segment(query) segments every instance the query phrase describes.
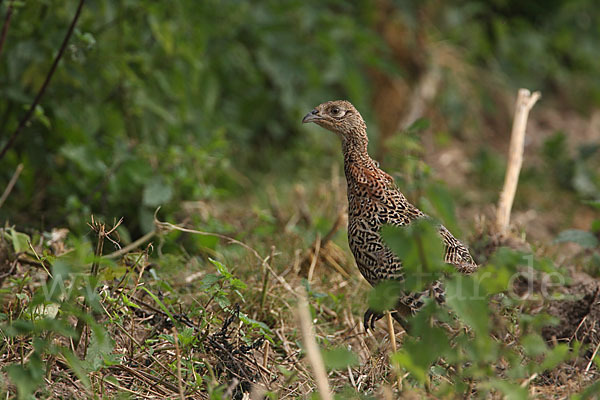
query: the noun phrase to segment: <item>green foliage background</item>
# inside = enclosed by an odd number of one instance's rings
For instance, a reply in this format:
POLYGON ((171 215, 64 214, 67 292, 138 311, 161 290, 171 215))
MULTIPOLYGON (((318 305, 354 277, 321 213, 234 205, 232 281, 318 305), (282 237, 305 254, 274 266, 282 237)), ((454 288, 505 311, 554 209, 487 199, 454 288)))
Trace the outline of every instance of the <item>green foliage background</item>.
MULTIPOLYGON (((195 377, 206 337, 197 332, 218 327, 234 303, 244 303, 239 318, 248 345, 257 337, 276 344, 274 311, 284 309, 280 316, 293 314, 280 286, 268 297, 269 274, 243 251, 221 247, 218 238, 172 231, 154 239, 155 253, 131 254, 118 261, 94 258, 88 224, 91 215, 106 222, 125 217, 118 231, 123 246, 154 229, 153 214, 160 205, 162 218, 243 239, 283 269, 299 260, 294 251, 311 247, 317 231, 324 237, 343 201, 332 186, 341 164, 338 139, 326 132, 301 125, 301 117, 318 103, 339 97, 352 101, 368 122, 373 154, 382 154, 382 163, 413 202, 461 236, 458 232, 472 227, 455 214, 453 199, 464 210, 476 204, 479 211, 496 200, 505 169, 504 155, 512 110, 506 104, 520 86, 543 91, 543 106, 561 120, 567 112, 586 120, 600 107, 600 9, 594 0, 527 2, 515 0, 327 1, 310 0, 218 1, 88 0, 61 62, 35 114, 0 163, 0 191, 4 189, 19 164, 25 168, 0 211, 0 224, 18 227, 0 230, 0 262, 6 247, 50 267, 55 277, 37 282, 27 273, 7 279, 0 288, 5 304, 0 316, 2 343, 14 343, 21 337, 33 356, 25 363, 14 363, 5 370, 24 399, 44 384, 44 365, 56 357, 63 359, 89 391, 94 388, 89 375, 119 362, 110 334, 136 317, 137 268, 144 263, 144 291, 167 316, 180 311, 200 324, 197 331, 176 321, 186 357, 183 369, 195 377), (432 64, 440 64, 442 84, 426 118, 386 137, 382 114, 402 113, 395 102, 387 109, 378 102, 388 86, 413 88, 432 64), (465 180, 445 186, 424 159, 436 148, 463 149, 459 160, 468 164, 465 180), (55 344, 54 337, 75 338, 73 320, 84 321, 92 330, 89 355, 81 358, 67 347, 55 344), (67 295, 44 300, 43 291, 60 279, 80 274, 67 295), (72 233, 65 242, 73 251, 56 256, 49 230, 66 226, 72 233), (81 297, 98 317, 105 303, 114 307, 107 326, 82 310, 81 297), (96 292, 99 283, 117 280, 128 293, 96 292), (36 307, 58 303, 59 317, 50 318, 36 307), (184 284, 187 272, 203 272, 198 285, 184 284), (89 283, 89 264, 101 262, 101 273, 89 283), (189 210, 191 201, 204 207, 207 215, 189 210)), ((489 296, 502 296, 523 255, 504 251, 487 259, 485 236, 471 248, 489 268, 480 275, 448 279, 448 294, 482 283, 486 298, 474 303, 458 295, 448 301, 450 312, 431 303, 412 321, 416 334, 391 358, 395 369, 410 372, 409 385, 425 388, 431 376, 444 378, 436 394, 450 396, 470 392, 469 380, 477 381, 479 393, 500 393, 526 398, 520 381, 544 372, 579 352, 579 344, 548 347, 538 334, 547 319, 511 312, 523 304, 504 297, 489 306, 489 296), (429 329, 434 317, 461 332, 450 340, 441 328, 429 329), (507 376, 499 378, 492 358, 508 359, 507 376), (489 335, 503 329, 512 340, 510 345, 489 335), (452 368, 440 372, 440 353, 452 368), (501 323, 490 319, 495 311, 501 323)), ((583 250, 572 259, 578 268, 600 277, 600 219, 595 217, 600 204, 600 137, 574 141, 582 132, 557 130, 528 155, 514 208, 534 209, 549 221, 546 236, 579 244, 583 250), (577 210, 586 211, 588 226, 567 230, 577 210)), ((12 8, 12 17, 0 58, 0 147, 4 145, 40 89, 76 9, 77 0, 0 0, 0 17, 12 8)), ((432 279, 442 275, 446 266, 433 256, 441 251, 434 228, 426 223, 403 231, 387 230, 391 246, 416 268, 428 263, 432 279), (431 260, 420 259, 414 240, 424 240, 431 260)), ((315 315, 324 307, 342 316, 348 303, 356 315, 362 299, 347 288, 328 291, 330 277, 325 274, 311 284, 303 280, 315 315)), ((359 365, 357 355, 334 341, 322 340, 327 367, 337 369, 359 365)), ((218 399, 227 387, 204 369, 189 387, 218 399)), ((537 271, 555 271, 553 262, 544 258, 534 263, 537 271)), ((162 333, 144 344, 150 346, 162 340, 175 344, 174 335, 162 333)), ((370 302, 389 300, 389 296, 373 291, 370 302)), ((331 239, 345 245, 341 232, 331 239)), ((409 290, 422 284, 406 280, 409 290)))
MULTIPOLYGON (((137 234, 150 229, 152 211, 160 203, 172 211, 180 201, 240 194, 240 187, 233 170, 241 171, 260 186, 256 173, 277 170, 284 179, 291 179, 295 171, 310 169, 309 175, 331 164, 331 145, 318 136, 306 134, 298 120, 317 103, 333 98, 349 98, 370 121, 370 69, 409 79, 415 73, 414 66, 398 64, 378 32, 376 2, 269 1, 259 2, 215 1, 188 2, 105 1, 87 2, 75 33, 36 115, 2 163, 1 178, 6 183, 20 161, 26 168, 6 206, 1 209, 1 219, 34 227, 66 225, 79 232, 90 212, 108 217, 126 216, 127 226, 137 234)), ((438 8, 436 1, 395 2, 393 12, 409 27, 405 38, 411 51, 420 52, 417 34, 425 30, 435 40, 448 41, 460 49, 468 63, 490 70, 489 75, 502 78, 508 85, 540 88, 548 100, 567 101, 584 110, 600 104, 599 60, 595 51, 600 43, 600 14, 591 0, 545 2, 543 7, 514 1, 459 1, 438 8)), ((4 144, 41 85, 74 12, 76 1, 6 2, 1 5, 4 13, 12 2, 14 13, 0 62, 0 144, 4 144)), ((449 119, 458 117, 466 105, 450 93, 445 113, 449 119)), ((372 122, 372 136, 376 139, 376 124, 372 122)))

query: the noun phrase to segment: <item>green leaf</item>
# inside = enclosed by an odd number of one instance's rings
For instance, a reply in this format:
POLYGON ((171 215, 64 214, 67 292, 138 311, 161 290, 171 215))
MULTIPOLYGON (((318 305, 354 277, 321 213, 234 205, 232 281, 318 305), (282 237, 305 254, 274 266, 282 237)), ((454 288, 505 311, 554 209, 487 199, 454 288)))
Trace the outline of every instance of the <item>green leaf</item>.
POLYGON ((29 247, 30 237, 24 233, 18 232, 14 229, 10 227, 10 237, 15 253, 20 253, 29 251, 29 247))
POLYGON ((342 347, 338 347, 333 349, 324 351, 322 353, 324 362, 326 367, 330 370, 337 370, 344 369, 350 366, 358 365, 359 361, 357 356, 354 352, 342 347))
POLYGON ((430 283, 440 278, 444 271, 452 271, 451 267, 444 262, 444 247, 439 231, 439 225, 429 219, 422 218, 414 221, 409 225, 400 227, 392 226, 384 226, 381 231, 383 239, 402 261, 404 269, 404 285, 408 291, 421 291, 430 283))
POLYGON ((405 341, 400 351, 392 356, 392 360, 412 373, 416 379, 423 383, 426 381, 428 372, 431 364, 439 358, 444 356, 447 351, 450 350, 450 344, 444 331, 437 327, 429 327, 421 331, 421 337, 417 339, 409 336, 405 341))
POLYGON ((77 357, 74 353, 69 350, 64 350, 62 353, 71 369, 84 385, 85 387, 90 388, 91 384, 88 376, 86 371, 84 362, 77 357))
POLYGON ((571 242, 576 243, 585 248, 593 248, 598 246, 599 242, 597 238, 592 233, 581 230, 574 229, 562 231, 553 242, 557 243, 566 242, 571 242))
POLYGON ((455 235, 460 235, 459 229, 456 220, 454 205, 451 194, 442 184, 430 184, 426 190, 426 196, 420 201, 428 205, 426 212, 432 211, 431 215, 439 217, 443 222, 444 225, 455 235))
POLYGON ((525 352, 527 356, 534 357, 543 354, 548 350, 548 348, 545 342, 542 337, 536 334, 530 334, 525 336, 521 339, 521 343, 525 352))
POLYGON ((186 327, 183 331, 178 333, 178 340, 182 347, 185 347, 190 345, 194 342, 196 338, 196 334, 194 329, 190 327, 186 327))
POLYGON ((168 309, 163 303, 160 299, 145 287, 141 288, 146 291, 153 299, 159 306, 168 316, 173 324, 177 323, 168 309))
POLYGON ((263 332, 263 334, 272 334, 272 332, 270 328, 263 322, 253 319, 249 317, 245 314, 241 312, 239 312, 238 316, 241 321, 245 324, 249 325, 253 328, 257 328, 263 332))
POLYGON ((446 281, 446 299, 448 304, 461 319, 473 328, 473 329, 479 336, 487 337, 489 329, 489 313, 487 295, 484 289, 472 276, 460 275, 455 275, 446 281))
POLYGON ((491 379, 490 381, 491 385, 505 394, 507 399, 514 400, 528 400, 528 393, 527 388, 521 387, 520 385, 509 382, 509 381, 497 379, 491 379))
POLYGON ((395 281, 383 281, 371 289, 368 296, 368 300, 369 308, 377 312, 381 312, 393 309, 396 305, 398 299, 402 293, 403 285, 401 282, 395 281))
POLYGON ((35 390, 44 382, 45 369, 38 352, 36 351, 31 356, 25 365, 21 365, 18 363, 14 363, 6 367, 6 370, 10 379, 17 388, 18 398, 21 399, 30 399, 35 390))
POLYGON ((167 184, 160 178, 156 178, 148 182, 144 188, 142 201, 144 205, 154 207, 168 203, 171 199, 173 195, 173 190, 171 186, 167 184))
POLYGON ((570 353, 570 349, 568 343, 560 343, 553 347, 546 355, 540 367, 542 371, 551 369, 555 367, 560 363, 564 361, 569 357, 570 353))
POLYGON ((140 307, 136 304, 130 301, 126 295, 124 294, 126 293, 122 293, 122 297, 123 303, 129 307, 137 308, 140 309, 140 307))
POLYGON ((88 372, 98 371, 107 364, 114 364, 114 360, 111 360, 112 352, 114 348, 114 341, 102 328, 98 328, 93 330, 85 361, 83 365, 88 372))
POLYGON ((430 126, 430 122, 429 119, 425 118, 419 118, 413 122, 409 127, 405 129, 405 131, 412 134, 417 133, 419 133, 425 130, 430 126))

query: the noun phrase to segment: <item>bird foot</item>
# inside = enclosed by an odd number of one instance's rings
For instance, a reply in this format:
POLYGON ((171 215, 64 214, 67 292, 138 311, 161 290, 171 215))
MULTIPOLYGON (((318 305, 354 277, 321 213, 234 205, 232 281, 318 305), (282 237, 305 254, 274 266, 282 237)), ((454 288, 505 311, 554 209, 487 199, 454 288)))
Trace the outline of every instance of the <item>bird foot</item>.
MULTIPOLYGON (((375 326, 375 322, 382 318, 383 318, 384 314, 375 311, 369 308, 365 313, 363 319, 363 324, 365 331, 368 331, 369 329, 374 330, 375 326)), ((392 317, 399 323, 406 332, 408 332, 408 326, 406 320, 403 319, 398 312, 394 310, 391 313, 392 317)))
POLYGON ((365 312, 363 320, 363 324, 365 331, 368 331, 369 329, 374 330, 375 326, 375 322, 382 318, 385 315, 382 313, 376 312, 370 308, 365 312))

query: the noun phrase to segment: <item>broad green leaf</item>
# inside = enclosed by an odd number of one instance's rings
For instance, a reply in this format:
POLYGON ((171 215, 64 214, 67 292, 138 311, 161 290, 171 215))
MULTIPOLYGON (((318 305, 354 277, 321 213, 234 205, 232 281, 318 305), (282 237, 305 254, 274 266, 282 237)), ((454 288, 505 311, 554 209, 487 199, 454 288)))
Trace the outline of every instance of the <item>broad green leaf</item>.
POLYGON ((444 262, 444 246, 438 230, 438 225, 432 220, 423 218, 413 221, 410 225, 401 227, 391 226, 383 226, 382 231, 382 236, 388 245, 402 261, 404 272, 404 284, 407 291, 421 291, 430 283, 440 278, 443 272, 452 270, 452 268, 444 262))
POLYGON ((162 205, 169 202, 173 195, 173 188, 169 185, 165 183, 162 179, 155 178, 148 182, 144 188, 143 193, 143 204, 147 206, 154 207, 162 205))
POLYGON ((20 253, 29 251, 30 249, 29 247, 30 237, 24 233, 18 232, 14 229, 10 229, 10 236, 15 253, 20 253))
POLYGON ((593 248, 599 246, 599 240, 595 235, 590 232, 585 231, 581 230, 574 229, 562 231, 556 238, 554 243, 568 242, 572 242, 576 243, 585 248, 593 248))
POLYGON ((322 353, 324 362, 326 367, 331 370, 334 369, 344 369, 350 366, 354 366, 360 364, 357 355, 353 352, 347 349, 342 347, 338 347, 330 350, 323 351, 322 353))
POLYGON ((491 386, 501 391, 505 395, 507 399, 514 400, 528 400, 528 392, 527 388, 522 387, 518 384, 510 382, 506 380, 496 379, 490 379, 491 386))
POLYGON ((483 336, 487 336, 489 329, 489 314, 487 294, 483 288, 472 276, 459 275, 455 275, 445 282, 447 303, 462 320, 472 327, 477 334, 483 336))
POLYGON ((533 357, 543 354, 547 351, 548 348, 543 338, 536 334, 530 334, 521 338, 521 343, 525 352, 528 356, 533 357))
POLYGON ((88 372, 98 371, 107 364, 114 364, 114 361, 111 362, 111 357, 115 342, 103 329, 99 328, 93 330, 84 364, 83 365, 88 372))
POLYGON ((393 309, 397 303, 398 298, 402 295, 403 284, 401 282, 393 281, 383 281, 375 286, 369 293, 368 300, 369 307, 376 312, 381 312, 393 309))

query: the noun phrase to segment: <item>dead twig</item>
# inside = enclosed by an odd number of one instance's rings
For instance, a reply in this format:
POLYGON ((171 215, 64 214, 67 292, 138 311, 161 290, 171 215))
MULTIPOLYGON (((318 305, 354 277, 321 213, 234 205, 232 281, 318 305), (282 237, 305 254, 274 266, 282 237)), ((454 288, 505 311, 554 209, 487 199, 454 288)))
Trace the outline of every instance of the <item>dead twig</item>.
POLYGON ((17 167, 2 195, 0 198, 0 208, 1 208, 8 197, 17 181, 19 176, 21 173, 23 169, 23 165, 21 162, 17 167))
POLYGON ((135 241, 124 247, 112 253, 103 257, 111 259, 116 258, 124 255, 128 253, 142 244, 146 242, 156 235, 156 230, 153 230, 135 241))
POLYGON ((309 267, 307 279, 310 284, 312 282, 312 278, 317 261, 319 256, 319 252, 321 247, 321 240, 320 235, 318 232, 315 240, 314 249, 310 266, 309 267))
POLYGON ((499 234, 504 237, 507 234, 509 226, 511 210, 515 195, 523 159, 525 133, 529 112, 541 96, 540 92, 531 93, 528 89, 519 89, 518 96, 516 101, 515 112, 511 134, 508 162, 503 189, 500 195, 496 217, 496 224, 499 234))

